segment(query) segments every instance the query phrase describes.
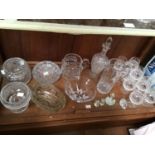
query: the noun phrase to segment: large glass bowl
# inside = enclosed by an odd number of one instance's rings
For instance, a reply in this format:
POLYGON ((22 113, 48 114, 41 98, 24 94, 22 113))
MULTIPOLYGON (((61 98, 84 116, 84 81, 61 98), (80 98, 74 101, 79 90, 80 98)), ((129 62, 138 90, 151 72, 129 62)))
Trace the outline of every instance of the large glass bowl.
POLYGON ((11 82, 7 84, 2 88, 0 95, 0 99, 3 106, 8 109, 14 113, 20 113, 24 111, 28 108, 29 102, 31 98, 31 91, 27 85, 25 83, 21 82, 11 82))

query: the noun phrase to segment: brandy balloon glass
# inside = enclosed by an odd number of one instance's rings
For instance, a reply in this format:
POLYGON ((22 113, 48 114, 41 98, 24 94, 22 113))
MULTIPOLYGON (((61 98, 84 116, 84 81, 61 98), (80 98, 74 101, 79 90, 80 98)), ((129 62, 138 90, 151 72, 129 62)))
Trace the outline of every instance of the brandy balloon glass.
POLYGON ((114 58, 110 59, 110 65, 112 66, 114 70, 116 70, 119 80, 120 79, 124 78, 128 73, 128 71, 125 65, 125 64, 127 60, 127 58, 123 56, 119 56, 118 58, 114 58))
POLYGON ((140 91, 136 89, 130 93, 129 97, 130 101, 134 106, 138 106, 143 104, 144 98, 144 93, 143 93, 140 91))
POLYGON ((147 92, 146 90, 145 97, 144 98, 146 103, 149 105, 151 105, 155 104, 155 91, 151 90, 151 87, 150 90, 149 88, 147 92))
POLYGON ((143 68, 139 66, 138 68, 134 69, 131 70, 129 74, 130 78, 133 80, 138 82, 139 81, 143 78, 144 74, 143 68))
POLYGON ((140 63, 140 59, 136 57, 132 57, 126 62, 126 66, 130 66, 128 67, 132 70, 133 69, 137 69, 139 67, 140 63))
MULTIPOLYGON (((132 80, 129 76, 128 78, 124 78, 123 81, 122 85, 123 83, 123 87, 124 91, 128 92, 133 91, 135 89, 136 85, 136 81, 132 80)), ((124 92, 124 93, 125 93, 126 92, 124 92)))
POLYGON ((139 80, 136 85, 136 88, 141 91, 145 93, 149 90, 150 90, 151 86, 151 84, 148 77, 145 76, 139 80))

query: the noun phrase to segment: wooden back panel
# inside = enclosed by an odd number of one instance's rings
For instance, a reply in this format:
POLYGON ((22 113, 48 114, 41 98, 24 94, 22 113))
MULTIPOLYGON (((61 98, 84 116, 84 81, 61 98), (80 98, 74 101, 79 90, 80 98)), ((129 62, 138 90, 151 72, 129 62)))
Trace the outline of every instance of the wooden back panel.
MULTIPOLYGON (((84 57, 91 59, 93 55, 101 50, 101 46, 108 36, 106 35, 74 35, 57 33, 39 32, 24 31, 6 30, 0 30, 0 51, 2 56, 4 60, 8 58, 17 56, 25 59, 29 61, 35 61, 48 60, 59 61, 63 58, 66 53, 73 52, 77 53, 84 57)), ((127 56, 127 58, 134 56, 138 56, 144 60, 149 53, 154 47, 155 40, 151 37, 146 37, 126 36, 113 36, 113 42, 111 50, 107 53, 109 57, 117 57, 121 55, 127 56)))

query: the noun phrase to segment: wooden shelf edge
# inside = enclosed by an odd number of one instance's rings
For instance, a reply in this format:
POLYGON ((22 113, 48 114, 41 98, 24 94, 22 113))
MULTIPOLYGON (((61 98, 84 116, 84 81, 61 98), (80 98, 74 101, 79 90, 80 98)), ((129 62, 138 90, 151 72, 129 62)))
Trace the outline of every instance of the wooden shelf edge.
POLYGON ((91 26, 79 25, 63 24, 49 23, 37 22, 19 21, 14 21, 0 20, 0 29, 18 30, 31 31, 51 32, 60 33, 66 33, 76 35, 86 34, 90 34, 109 35, 117 35, 136 36, 155 36, 155 30, 149 29, 128 28, 111 27, 97 26, 91 26))

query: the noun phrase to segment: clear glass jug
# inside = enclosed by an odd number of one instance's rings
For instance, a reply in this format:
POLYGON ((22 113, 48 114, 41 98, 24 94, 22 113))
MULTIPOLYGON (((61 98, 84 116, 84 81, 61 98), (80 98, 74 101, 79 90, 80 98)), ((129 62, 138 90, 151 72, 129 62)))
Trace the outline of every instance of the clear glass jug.
POLYGON ((62 60, 62 67, 61 65, 62 74, 64 78, 66 77, 79 78, 82 71, 84 69, 89 65, 89 60, 87 59, 82 59, 80 55, 73 53, 70 53, 66 54, 64 58, 62 60))
POLYGON ((83 72, 89 65, 89 60, 87 59, 83 59, 77 54, 71 53, 66 55, 62 61, 62 70, 64 82, 64 86, 65 92, 69 97, 72 100, 79 103, 88 102, 94 99, 96 95, 96 87, 95 82, 91 78, 89 74, 83 74, 83 72))

